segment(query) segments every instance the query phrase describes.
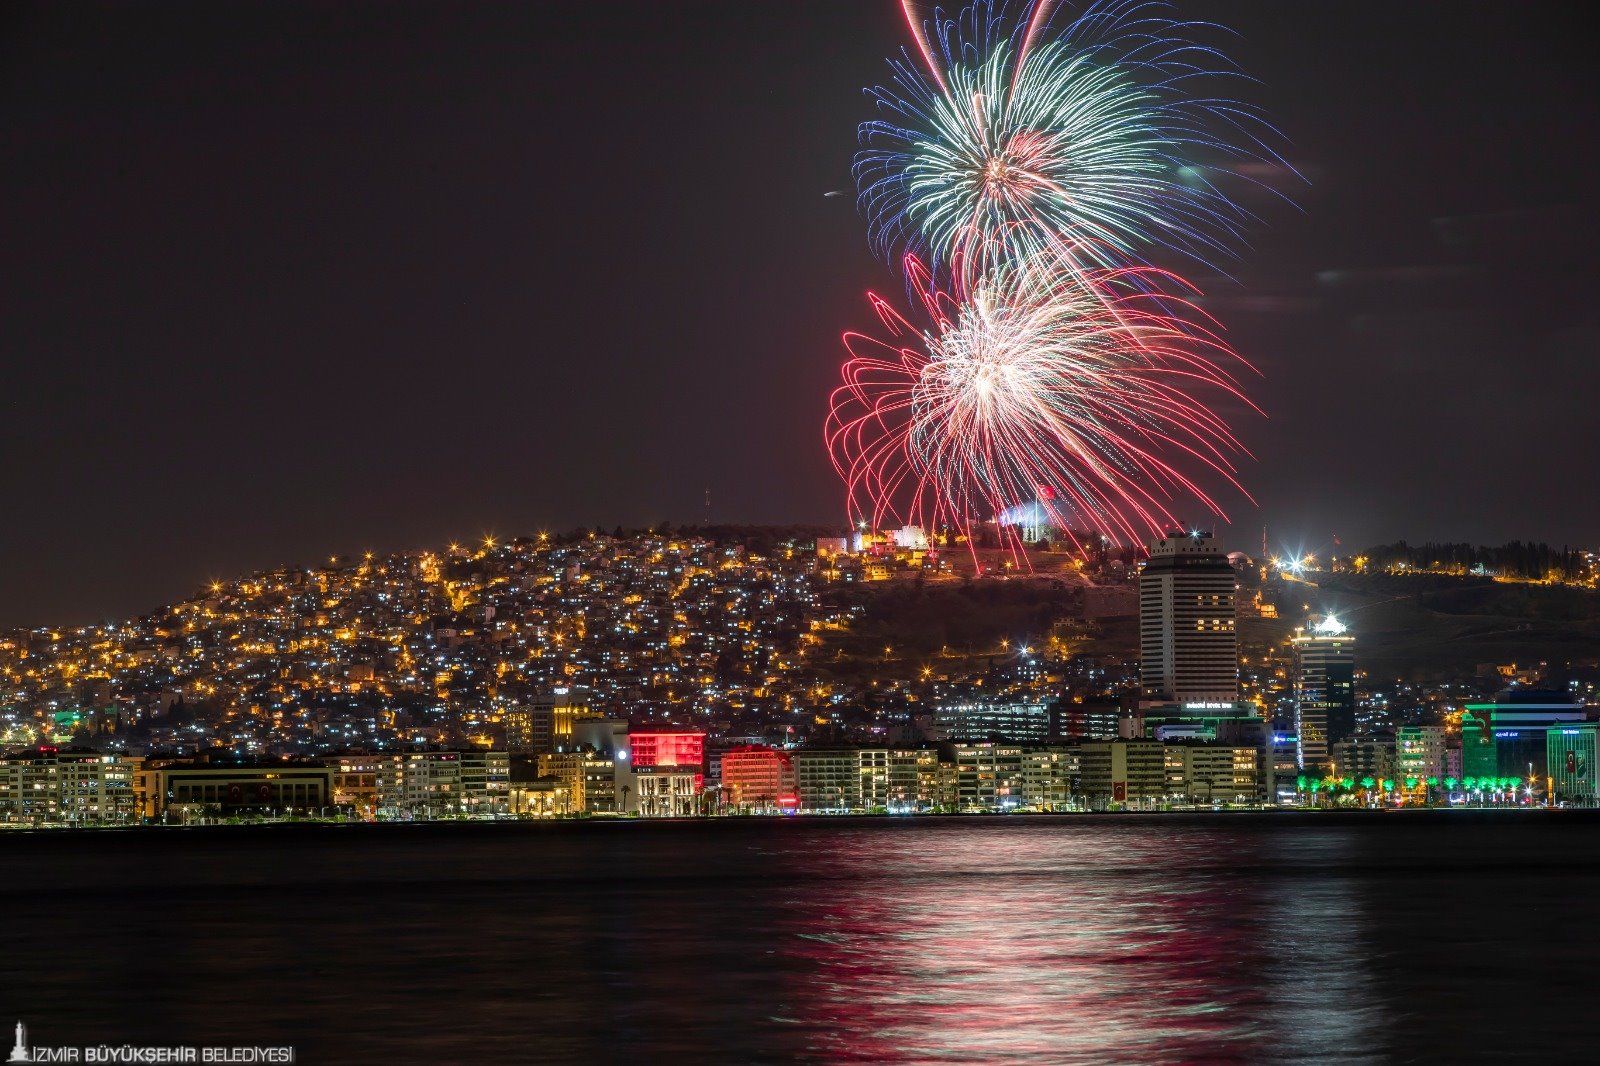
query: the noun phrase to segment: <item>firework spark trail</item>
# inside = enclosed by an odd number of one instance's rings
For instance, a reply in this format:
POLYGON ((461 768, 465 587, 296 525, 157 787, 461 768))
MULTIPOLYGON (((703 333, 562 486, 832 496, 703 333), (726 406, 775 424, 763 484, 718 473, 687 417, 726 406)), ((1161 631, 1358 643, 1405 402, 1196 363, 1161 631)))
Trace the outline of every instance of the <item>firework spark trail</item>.
POLYGON ((1203 161, 1276 158, 1262 138, 1273 133, 1252 111, 1202 88, 1219 77, 1239 77, 1219 54, 1187 38, 1201 24, 1180 22, 1152 0, 1091 0, 1059 29, 1057 0, 977 0, 952 18, 917 19, 915 0, 901 2, 926 71, 909 60, 891 61, 893 86, 870 90, 881 116, 863 125, 854 176, 878 252, 904 266, 908 290, 920 301, 919 328, 882 298, 868 294, 890 338, 845 334, 850 357, 831 400, 825 435, 853 519, 951 526, 970 535, 974 524, 1027 505, 1043 511, 1059 529, 1080 526, 1125 544, 1178 524, 1170 505, 1192 499, 1225 520, 1221 505, 1179 466, 1214 474, 1241 493, 1234 460, 1248 453, 1206 399, 1220 395, 1250 405, 1229 365, 1237 358, 1193 300, 1195 290, 1171 273, 1143 265, 1152 249, 1172 249, 1204 263, 1235 245, 1250 215, 1216 188, 1203 161))
POLYGON ((955 19, 917 20, 911 0, 902 0, 926 70, 907 60, 892 61, 892 85, 869 90, 883 117, 863 124, 855 170, 860 204, 867 215, 874 244, 889 260, 913 253, 939 269, 958 264, 967 284, 997 263, 978 260, 979 249, 1019 262, 1039 253, 1043 244, 1064 239, 1085 270, 1140 264, 1140 249, 1153 244, 1172 248, 1207 266, 1237 244, 1251 215, 1220 192, 1201 158, 1224 163, 1275 156, 1266 143, 1276 135, 1248 106, 1209 93, 1207 83, 1237 75, 1216 50, 1188 41, 1186 35, 1204 25, 1172 19, 1164 4, 1126 0, 1090 4, 1053 39, 1047 31, 1060 11, 1048 0, 1009 5, 1000 0, 974 4, 955 19))
POLYGON ((1183 300, 1169 292, 1157 303, 1143 289, 1178 284, 1169 274, 1128 268, 1085 276, 1077 265, 1049 255, 1040 262, 993 272, 963 301, 937 290, 927 269, 911 258, 906 271, 920 289, 927 328, 920 330, 878 296, 871 300, 892 338, 887 341, 852 332, 844 338, 851 355, 832 398, 825 436, 836 467, 845 482, 851 517, 880 525, 886 518, 969 531, 980 518, 1038 499, 1063 529, 1076 523, 1120 541, 1134 540, 1177 521, 1167 505, 1175 494, 1189 494, 1220 515, 1223 509, 1197 484, 1164 457, 1176 450, 1238 487, 1234 457, 1247 454, 1227 426, 1195 394, 1216 391, 1244 400, 1237 381, 1222 365, 1235 356, 1199 318, 1177 319, 1169 309, 1183 300))

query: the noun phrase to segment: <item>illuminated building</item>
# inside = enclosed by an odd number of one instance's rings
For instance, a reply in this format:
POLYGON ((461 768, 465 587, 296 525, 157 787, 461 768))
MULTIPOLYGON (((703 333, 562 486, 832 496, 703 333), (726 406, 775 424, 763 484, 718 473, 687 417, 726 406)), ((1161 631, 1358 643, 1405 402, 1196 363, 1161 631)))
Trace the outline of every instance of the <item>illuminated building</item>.
POLYGON ((1164 751, 1169 795, 1174 799, 1197 805, 1230 804, 1254 804, 1260 800, 1263 784, 1260 768, 1262 750, 1253 746, 1237 746, 1225 744, 1187 743, 1168 745, 1164 751))
POLYGON ((175 817, 179 819, 269 811, 313 813, 333 806, 333 768, 324 765, 178 763, 142 768, 148 817, 175 817))
POLYGON ((894 546, 904 549, 922 551, 926 550, 929 546, 929 541, 926 531, 920 526, 909 525, 892 532, 891 536, 894 546))
POLYGON ((956 745, 954 750, 957 779, 957 805, 960 810, 1008 811, 1024 807, 1026 794, 1022 748, 992 743, 956 745))
POLYGON ((1018 504, 1004 510, 996 517, 996 525, 1002 530, 1010 530, 1025 543, 1036 543, 1050 539, 1055 529, 1055 520, 1044 503, 1037 499, 1018 504))
POLYGON ((582 751, 584 772, 583 809, 590 813, 621 813, 619 800, 624 785, 631 783, 626 761, 627 755, 625 749, 621 751, 582 751))
POLYGON ((924 749, 862 749, 856 753, 860 787, 860 803, 863 809, 888 811, 892 813, 909 813, 931 809, 936 803, 938 757, 935 751, 924 749))
POLYGON ((1061 709, 1056 733, 1065 738, 1079 740, 1116 739, 1120 735, 1121 707, 1114 703, 1067 703, 1061 709))
POLYGON ((703 775, 697 771, 667 766, 654 766, 635 769, 631 807, 643 818, 673 818, 692 817, 700 814, 700 800, 703 790, 703 775))
POLYGON ((511 783, 508 793, 508 808, 511 815, 518 818, 538 818, 564 816, 572 813, 572 803, 566 788, 552 778, 543 778, 535 780, 519 780, 511 783))
POLYGON ((1332 745, 1352 737, 1355 727, 1355 706, 1353 658, 1355 639, 1336 618, 1329 615, 1307 632, 1300 632, 1291 640, 1298 754, 1300 768, 1319 769, 1327 765, 1332 745))
POLYGON ((1147 704, 1140 708, 1138 722, 1140 735, 1148 739, 1167 741, 1216 741, 1266 746, 1266 722, 1258 715, 1256 706, 1247 702, 1189 701, 1182 703, 1147 704))
POLYGON ((856 750, 820 750, 802 749, 793 753, 799 806, 802 811, 836 813, 862 808, 860 760, 856 750))
POLYGON ((589 709, 582 695, 566 687, 557 687, 540 694, 529 703, 516 706, 506 712, 505 722, 508 751, 523 753, 542 753, 563 750, 571 741, 575 721, 589 716, 589 709))
POLYGON ((988 741, 1042 742, 1051 736, 1051 714, 1047 704, 1035 701, 968 701, 942 703, 934 707, 934 721, 943 739, 960 742, 988 741))
POLYGON ((629 733, 629 761, 631 773, 631 795, 624 803, 625 808, 647 818, 688 817, 699 814, 700 797, 704 790, 705 734, 701 732, 663 732, 648 731, 629 733))
POLYGON ((1408 778, 1424 781, 1430 778, 1439 779, 1445 777, 1445 730, 1438 726, 1400 726, 1395 731, 1395 778, 1402 781, 1408 778))
POLYGON ((507 709, 504 714, 504 721, 507 750, 515 754, 535 753, 533 714, 531 705, 521 704, 507 709))
POLYGON ((1073 805, 1074 782, 1079 775, 1080 758, 1076 751, 1057 747, 1024 749, 1022 759, 1023 805, 1028 808, 1050 811, 1067 810, 1073 805))
POLYGON ((493 816, 507 813, 509 800, 510 759, 508 751, 468 750, 460 754, 460 768, 463 811, 469 816, 493 816))
POLYGON ((1158 741, 1140 739, 1090 742, 1079 746, 1081 792, 1092 809, 1104 809, 1110 805, 1152 806, 1164 800, 1167 789, 1165 745, 1158 741))
POLYGON ((474 750, 383 753, 367 756, 335 756, 322 760, 335 773, 344 773, 344 767, 373 765, 376 791, 375 814, 382 819, 422 819, 468 817, 490 817, 507 814, 510 808, 510 753, 503 751, 474 750))
POLYGON ((381 761, 392 758, 392 756, 368 753, 353 753, 326 758, 321 761, 331 770, 332 806, 347 809, 361 817, 368 818, 375 817, 378 804, 377 780, 381 761))
POLYGON ((1499 777, 1499 760, 1487 713, 1476 714, 1469 710, 1463 712, 1461 719, 1462 755, 1462 776, 1483 777, 1499 777))
POLYGON ((1543 784, 1548 772, 1547 732, 1553 728, 1572 728, 1587 718, 1585 707, 1566 692, 1513 688, 1499 693, 1493 703, 1465 705, 1462 721, 1463 775, 1467 777, 1530 780, 1543 784))
POLYGON ((1341 778, 1349 778, 1358 782, 1369 777, 1376 781, 1395 778, 1395 745, 1390 740, 1370 739, 1359 740, 1351 739, 1333 745, 1330 754, 1333 767, 1341 778))
POLYGON ((115 825, 137 821, 140 816, 135 789, 135 775, 140 767, 140 759, 81 752, 59 752, 43 749, 0 758, 0 822, 36 825, 115 825))
POLYGON ((421 817, 425 819, 444 815, 456 804, 455 794, 459 788, 459 767, 454 757, 443 753, 412 753, 393 755, 379 764, 378 779, 378 807, 380 818, 421 817))
POLYGON ((786 752, 766 747, 750 745, 739 747, 723 753, 721 760, 721 781, 724 793, 724 802, 728 808, 743 812, 793 809, 799 805, 793 760, 786 752))
POLYGON ((1231 703, 1238 699, 1238 661, 1236 627, 1236 574, 1226 555, 1216 548, 1210 534, 1172 535, 1149 543, 1150 556, 1139 576, 1141 665, 1141 683, 1146 699, 1181 703, 1194 701, 1231 703))
POLYGON ((702 732, 670 732, 640 731, 629 734, 630 758, 634 770, 657 767, 694 767, 703 773, 706 734, 702 732))
POLYGON ((865 748, 861 749, 802 749, 793 753, 799 806, 802 811, 836 813, 857 810, 909 813, 953 806, 956 801, 952 766, 940 762, 936 751, 929 749, 891 748, 865 748))
MULTIPOLYGON (((584 752, 540 753, 537 764, 539 778, 552 778, 561 795, 555 801, 558 805, 551 813, 566 815, 588 810, 586 789, 589 754, 584 752)), ((608 768, 612 762, 607 759, 608 768)))
POLYGON ((850 553, 851 538, 843 537, 818 537, 816 541, 816 551, 818 556, 825 559, 831 559, 836 556, 850 553))
POLYGON ((587 747, 597 752, 627 754, 629 728, 627 722, 619 719, 585 718, 574 721, 571 731, 571 744, 576 748, 587 747))
POLYGON ((622 812, 621 800, 625 797, 624 787, 631 789, 631 781, 628 723, 624 720, 591 718, 574 721, 570 748, 581 756, 583 781, 581 806, 574 807, 592 814, 622 812))
POLYGON ((1299 768, 1299 749, 1298 736, 1292 732, 1273 734, 1273 770, 1275 775, 1280 778, 1286 777, 1292 779, 1299 768))
POLYGON ((1548 783, 1555 801, 1571 805, 1589 807, 1600 805, 1600 777, 1597 773, 1597 760, 1600 756, 1597 746, 1600 725, 1592 722, 1562 724, 1546 731, 1546 759, 1548 783))

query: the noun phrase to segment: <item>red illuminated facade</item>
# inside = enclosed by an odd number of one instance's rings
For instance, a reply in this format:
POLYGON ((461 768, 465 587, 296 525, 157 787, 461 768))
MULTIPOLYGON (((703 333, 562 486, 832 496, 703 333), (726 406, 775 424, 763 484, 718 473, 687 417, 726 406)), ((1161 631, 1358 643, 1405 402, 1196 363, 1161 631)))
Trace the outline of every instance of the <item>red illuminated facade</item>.
POLYGON ((795 809, 798 805, 795 769, 791 758, 787 752, 759 746, 746 746, 727 751, 721 759, 721 780, 727 805, 739 810, 795 809))
POLYGON ((650 768, 675 767, 702 769, 704 765, 706 734, 699 732, 632 732, 629 736, 632 765, 636 771, 650 768))
POLYGON ((642 817, 692 817, 703 813, 700 805, 704 787, 705 734, 698 732, 652 732, 630 732, 628 743, 635 789, 634 795, 637 813, 642 817))

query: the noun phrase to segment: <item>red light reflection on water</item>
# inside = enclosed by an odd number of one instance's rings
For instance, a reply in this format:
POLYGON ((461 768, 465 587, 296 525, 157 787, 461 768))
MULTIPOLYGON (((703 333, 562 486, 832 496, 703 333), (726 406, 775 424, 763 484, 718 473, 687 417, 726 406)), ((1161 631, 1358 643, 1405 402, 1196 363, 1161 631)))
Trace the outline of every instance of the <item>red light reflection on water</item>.
POLYGON ((1258 860, 1239 853, 1239 835, 1078 829, 1069 833, 1013 832, 988 824, 916 835, 917 847, 884 859, 882 834, 864 848, 841 841, 787 906, 793 955, 809 973, 794 991, 793 1020, 814 1030, 813 1052, 831 1059, 863 1061, 1184 1062, 1257 1059, 1268 1046, 1281 1050, 1283 1017, 1273 1023, 1272 984, 1261 939, 1278 929, 1281 885, 1241 875, 1258 860))

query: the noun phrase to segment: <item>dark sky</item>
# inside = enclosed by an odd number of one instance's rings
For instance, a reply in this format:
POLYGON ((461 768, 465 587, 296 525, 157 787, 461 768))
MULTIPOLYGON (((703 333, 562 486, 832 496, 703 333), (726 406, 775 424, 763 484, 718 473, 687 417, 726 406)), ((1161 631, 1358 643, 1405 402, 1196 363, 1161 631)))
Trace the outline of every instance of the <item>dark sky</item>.
MULTIPOLYGON (((700 521, 708 487, 715 521, 839 521, 844 511, 820 431, 846 328, 872 326, 863 290, 902 291, 867 251, 865 223, 844 190, 867 86, 906 39, 895 0, 433 4, 146 1, 8 4, 0 12, 0 457, 0 625, 65 622, 137 612, 186 595, 205 579, 329 555, 574 525, 700 521)), ((1235 347, 1266 374, 1252 392, 1271 417, 1239 423, 1257 459, 1242 475, 1261 507, 1229 496, 1236 543, 1320 547, 1402 538, 1599 543, 1596 277, 1597 103, 1584 5, 1269 2, 1179 5, 1239 31, 1229 51, 1261 84, 1240 93, 1267 110, 1311 184, 1295 192, 1298 210, 1253 198, 1263 217, 1228 278, 1199 276, 1235 347)))

